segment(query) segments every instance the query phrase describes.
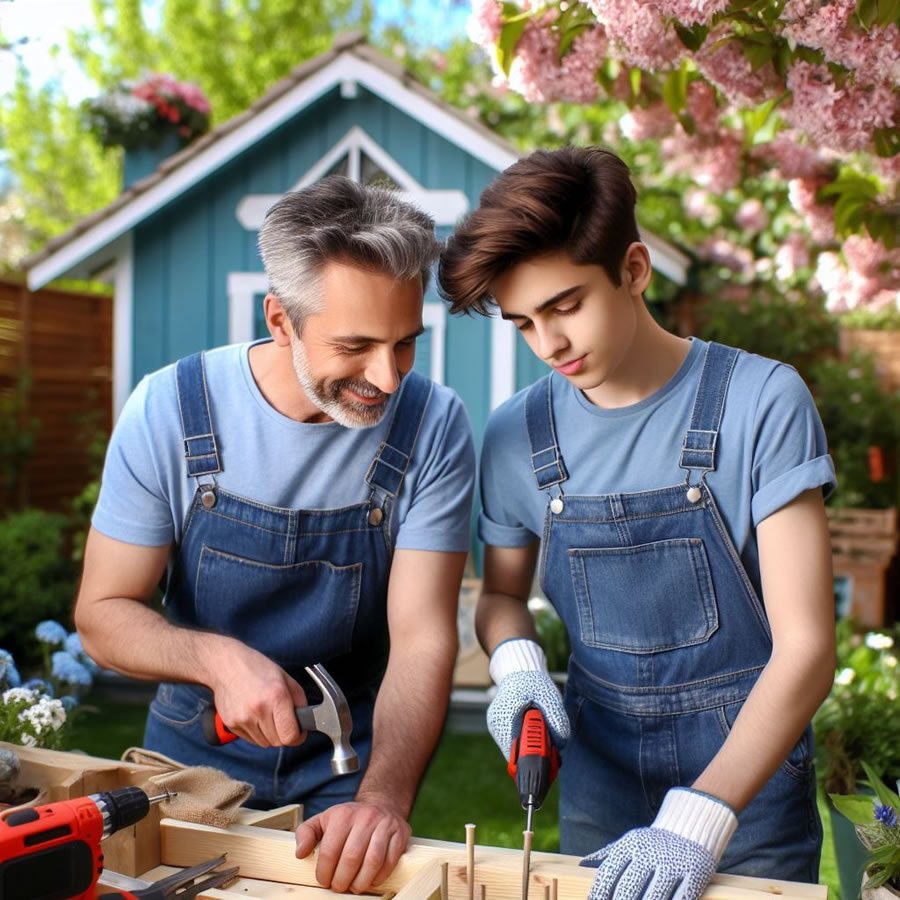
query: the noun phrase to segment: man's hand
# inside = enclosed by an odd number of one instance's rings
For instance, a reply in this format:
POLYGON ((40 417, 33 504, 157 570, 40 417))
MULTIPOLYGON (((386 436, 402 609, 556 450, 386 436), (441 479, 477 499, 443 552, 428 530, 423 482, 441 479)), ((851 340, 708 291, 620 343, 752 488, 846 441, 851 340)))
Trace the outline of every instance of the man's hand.
POLYGON ((698 900, 708 884, 737 825, 737 819, 730 807, 714 797, 687 789, 677 788, 669 791, 652 826, 633 829, 611 844, 582 860, 582 865, 599 865, 588 900, 658 900, 676 895, 682 900, 698 900))
POLYGON ((247 741, 264 748, 302 744, 307 734, 301 731, 294 708, 307 705, 305 693, 300 685, 279 666, 262 654, 237 641, 228 638, 226 663, 209 667, 213 674, 210 686, 214 693, 216 709, 227 728, 247 741))
POLYGON ((360 893, 382 882, 390 875, 407 846, 411 829, 405 818, 383 802, 355 801, 334 806, 302 823, 296 831, 296 858, 305 858, 319 844, 315 878, 323 886, 339 893, 349 891, 360 893))
POLYGON ((570 725, 559 690, 547 672, 545 655, 537 643, 530 640, 509 640, 499 645, 491 656, 490 673, 499 688, 487 711, 488 729, 506 759, 509 760, 513 741, 520 730, 525 711, 532 703, 540 709, 547 723, 554 744, 562 750, 570 735, 570 725))

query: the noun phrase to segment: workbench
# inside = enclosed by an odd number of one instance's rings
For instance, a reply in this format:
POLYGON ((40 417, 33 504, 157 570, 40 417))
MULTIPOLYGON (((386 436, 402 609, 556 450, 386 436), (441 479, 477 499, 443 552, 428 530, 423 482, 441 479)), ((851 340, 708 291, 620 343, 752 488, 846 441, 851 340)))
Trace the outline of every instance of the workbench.
MULTIPOLYGON (((160 817, 158 807, 152 807, 146 819, 110 837, 103 845, 107 869, 152 882, 176 870, 226 854, 226 866, 238 866, 240 877, 225 887, 200 895, 216 900, 327 900, 336 894, 317 885, 315 877, 316 855, 296 860, 294 831, 301 810, 296 804, 267 812, 240 808, 234 823, 223 829, 160 817)), ((522 851, 477 845, 477 829, 474 846, 414 837, 394 871, 372 894, 405 900, 521 900, 522 851)), ((143 782, 160 770, 75 754, 14 747, 21 757, 23 777, 44 788, 43 803, 143 782)), ((595 870, 579 866, 579 857, 542 852, 532 852, 528 900, 586 900, 595 870)), ((826 886, 717 874, 708 887, 702 900, 770 900, 773 894, 788 900, 827 900, 826 886)), ((465 837, 465 824, 460 822, 460 836, 465 837)))

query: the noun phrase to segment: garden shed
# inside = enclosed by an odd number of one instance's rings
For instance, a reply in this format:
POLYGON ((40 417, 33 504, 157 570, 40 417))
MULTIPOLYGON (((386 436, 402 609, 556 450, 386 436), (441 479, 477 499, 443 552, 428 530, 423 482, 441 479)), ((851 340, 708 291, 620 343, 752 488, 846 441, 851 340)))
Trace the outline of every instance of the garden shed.
MULTIPOLYGON (((363 183, 389 181, 434 216, 442 236, 475 204, 487 183, 519 156, 515 148, 438 97, 356 35, 344 35, 325 53, 301 64, 249 108, 180 151, 166 145, 126 154, 126 188, 111 205, 88 217, 26 261, 29 285, 33 290, 56 278, 107 278, 114 285, 113 412, 117 413, 135 384, 145 374, 197 350, 265 335, 261 300, 268 286, 256 248, 257 231, 269 206, 284 192, 304 186, 327 174, 339 171, 363 183)), ((492 408, 543 373, 544 366, 526 351, 512 325, 499 319, 449 318, 432 283, 425 301, 426 334, 419 341, 416 368, 458 391, 465 403, 478 436, 492 408)), ((683 284, 690 259, 652 234, 644 234, 657 272, 683 284)))

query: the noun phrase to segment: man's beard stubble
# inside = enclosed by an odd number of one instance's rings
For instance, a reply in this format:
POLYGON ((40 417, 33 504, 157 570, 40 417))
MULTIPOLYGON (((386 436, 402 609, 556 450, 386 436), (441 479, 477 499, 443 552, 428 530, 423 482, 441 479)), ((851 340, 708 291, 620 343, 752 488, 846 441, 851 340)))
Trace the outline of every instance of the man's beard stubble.
POLYGON ((313 404, 325 414, 344 427, 353 428, 369 427, 378 423, 384 417, 389 397, 369 382, 352 378, 339 379, 326 386, 326 379, 316 379, 309 367, 304 348, 300 340, 295 337, 291 342, 291 351, 293 368, 299 383, 313 404), (376 405, 365 405, 345 396, 344 391, 348 388, 361 396, 373 397, 384 396, 384 401, 376 405))

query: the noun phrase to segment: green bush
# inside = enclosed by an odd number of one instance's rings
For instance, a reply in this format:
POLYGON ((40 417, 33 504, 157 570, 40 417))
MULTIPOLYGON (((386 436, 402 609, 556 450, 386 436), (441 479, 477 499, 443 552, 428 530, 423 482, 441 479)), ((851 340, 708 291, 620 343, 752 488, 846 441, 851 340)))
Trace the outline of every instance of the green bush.
POLYGON ((838 488, 834 497, 833 505, 869 508, 887 508, 900 502, 900 478, 898 474, 898 457, 900 453, 900 397, 887 392, 880 385, 871 355, 855 351, 847 361, 823 359, 811 367, 809 380, 825 429, 838 477, 838 488), (870 467, 870 451, 881 451, 884 473, 875 481, 870 467))
POLYGON ((707 340, 713 340, 782 361, 795 367, 814 395, 837 472, 838 486, 832 505, 871 508, 888 508, 900 501, 900 399, 884 390, 879 383, 871 355, 856 351, 845 361, 837 356, 838 322, 817 303, 797 303, 759 293, 744 304, 719 300, 707 302, 701 309, 698 335, 707 340), (884 473, 874 481, 869 452, 875 448, 882 454, 884 473))
POLYGON ((33 655, 31 632, 36 622, 48 618, 70 623, 78 573, 65 548, 65 530, 68 523, 65 516, 34 509, 26 509, 6 516, 0 523, 0 647, 26 659, 33 655))

